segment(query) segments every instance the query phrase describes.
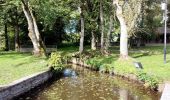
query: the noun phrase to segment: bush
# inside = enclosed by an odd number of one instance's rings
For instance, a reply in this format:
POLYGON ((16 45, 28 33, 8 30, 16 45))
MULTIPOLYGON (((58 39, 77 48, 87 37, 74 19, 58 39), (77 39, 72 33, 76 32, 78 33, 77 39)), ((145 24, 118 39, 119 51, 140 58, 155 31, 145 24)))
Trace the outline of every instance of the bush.
POLYGON ((105 72, 103 73, 107 72, 111 74, 113 74, 114 69, 113 65, 109 64, 104 64, 100 66, 99 71, 101 72, 105 72))
POLYGON ((151 89, 156 89, 158 86, 159 80, 158 82, 158 77, 152 75, 148 75, 148 74, 142 71, 139 71, 137 74, 138 79, 144 82, 145 82, 145 87, 151 87, 151 89))
POLYGON ((61 53, 57 52, 53 52, 53 54, 52 52, 48 61, 48 66, 52 67, 57 70, 62 70, 64 67, 63 63, 64 64, 63 56, 62 58, 61 53))
POLYGON ((92 60, 87 60, 86 63, 87 64, 91 66, 91 67, 95 69, 99 69, 102 64, 101 63, 101 62, 94 59, 90 59, 92 60))

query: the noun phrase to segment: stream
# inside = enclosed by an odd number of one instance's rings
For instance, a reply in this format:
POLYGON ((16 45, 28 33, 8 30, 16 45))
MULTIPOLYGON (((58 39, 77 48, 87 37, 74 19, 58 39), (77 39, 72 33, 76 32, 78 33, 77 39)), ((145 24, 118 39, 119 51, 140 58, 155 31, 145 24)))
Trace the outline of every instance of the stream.
POLYGON ((134 82, 131 82, 115 76, 111 76, 107 74, 99 74, 101 73, 95 71, 91 71, 88 69, 79 66, 73 65, 72 64, 72 69, 78 74, 77 76, 67 77, 61 77, 60 79, 50 82, 44 84, 28 92, 21 96, 16 98, 16 100, 158 100, 160 99, 160 95, 159 93, 144 89, 141 85, 134 82))

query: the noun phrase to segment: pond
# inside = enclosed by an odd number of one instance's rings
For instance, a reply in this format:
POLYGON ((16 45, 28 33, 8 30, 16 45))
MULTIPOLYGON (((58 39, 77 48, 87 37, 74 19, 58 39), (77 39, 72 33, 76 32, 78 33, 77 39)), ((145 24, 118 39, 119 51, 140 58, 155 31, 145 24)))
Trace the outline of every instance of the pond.
POLYGON ((39 87, 34 89, 27 93, 17 98, 16 100, 159 100, 160 98, 160 94, 156 92, 150 91, 145 89, 140 85, 134 82, 130 82, 121 78, 116 77, 105 74, 101 74, 97 72, 93 71, 91 71, 82 67, 72 65, 72 69, 74 69, 78 74, 77 76, 71 77, 63 77, 59 79, 52 82, 49 82, 39 87))

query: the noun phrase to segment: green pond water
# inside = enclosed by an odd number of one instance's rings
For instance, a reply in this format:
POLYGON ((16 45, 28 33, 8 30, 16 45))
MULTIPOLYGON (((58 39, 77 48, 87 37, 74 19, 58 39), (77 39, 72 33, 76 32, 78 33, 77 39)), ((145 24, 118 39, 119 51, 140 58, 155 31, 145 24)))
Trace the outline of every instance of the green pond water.
POLYGON ((81 67, 75 66, 73 64, 72 68, 78 73, 78 76, 74 77, 63 77, 57 80, 50 82, 47 83, 41 86, 36 88, 17 98, 15 99, 18 100, 159 100, 161 95, 156 92, 150 91, 145 89, 141 86, 140 85, 135 83, 136 82, 130 82, 121 78, 116 77, 104 74, 101 74, 97 72, 88 70, 81 67))

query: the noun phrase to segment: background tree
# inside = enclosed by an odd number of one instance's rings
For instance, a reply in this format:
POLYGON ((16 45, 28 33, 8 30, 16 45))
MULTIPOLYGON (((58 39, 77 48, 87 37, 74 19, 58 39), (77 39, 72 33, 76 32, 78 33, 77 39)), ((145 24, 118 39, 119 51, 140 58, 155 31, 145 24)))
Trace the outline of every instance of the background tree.
POLYGON ((80 15, 81 28, 80 37, 80 41, 79 52, 82 53, 84 48, 84 22, 85 24, 84 19, 84 1, 82 0, 80 0, 80 5, 78 9, 79 9, 80 15))

